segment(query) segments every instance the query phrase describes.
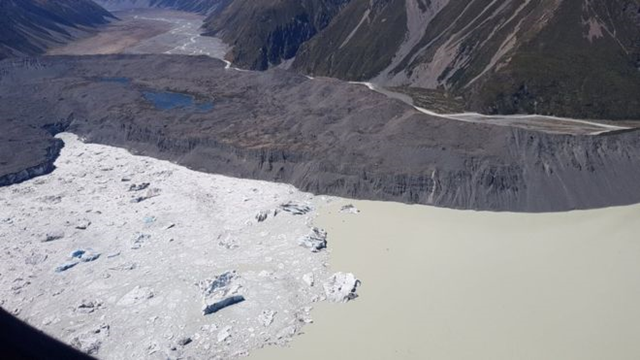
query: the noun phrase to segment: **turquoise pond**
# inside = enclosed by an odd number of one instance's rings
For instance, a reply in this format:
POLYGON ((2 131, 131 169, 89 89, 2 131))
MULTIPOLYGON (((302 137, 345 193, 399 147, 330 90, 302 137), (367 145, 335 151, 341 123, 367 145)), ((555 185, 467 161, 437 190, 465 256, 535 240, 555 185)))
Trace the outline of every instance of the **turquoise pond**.
POLYGON ((202 102, 198 103, 193 96, 187 94, 172 92, 158 92, 146 91, 142 93, 146 100, 153 104, 156 109, 161 110, 171 110, 180 109, 195 112, 207 112, 213 109, 213 102, 202 102))
POLYGON ((99 81, 104 82, 111 82, 123 84, 128 84, 132 81, 129 78, 125 77, 102 77, 104 78, 100 78, 99 81))

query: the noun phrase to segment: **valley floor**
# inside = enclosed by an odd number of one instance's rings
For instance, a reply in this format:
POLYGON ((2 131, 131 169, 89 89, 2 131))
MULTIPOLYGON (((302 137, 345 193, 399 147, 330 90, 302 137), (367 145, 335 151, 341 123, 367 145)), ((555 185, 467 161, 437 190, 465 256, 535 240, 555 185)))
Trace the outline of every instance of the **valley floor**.
POLYGON ((80 55, 129 54, 163 54, 207 55, 221 60, 229 49, 219 38, 201 36, 201 27, 204 17, 196 14, 169 10, 147 9, 131 10, 114 13, 120 20, 102 28, 100 32, 94 36, 75 41, 60 47, 54 48, 47 53, 51 55, 80 55))
MULTIPOLYGON (((126 54, 170 54, 205 55, 223 60, 230 47, 216 37, 201 36, 203 16, 186 12, 157 9, 135 9, 115 13, 120 20, 102 28, 97 35, 76 41, 49 51, 48 55, 96 55, 125 53, 126 54)), ((416 105, 416 109, 429 115, 437 116, 454 121, 469 122, 499 126, 508 126, 556 134, 597 135, 609 132, 630 130, 638 127, 637 122, 615 123, 600 121, 572 119, 538 115, 485 115, 474 113, 448 113, 442 110, 435 111, 431 110, 435 105, 428 101, 415 101, 424 98, 418 89, 407 88, 402 91, 413 96, 402 94, 372 83, 356 82, 354 84, 366 85, 372 90, 412 105, 416 105)))

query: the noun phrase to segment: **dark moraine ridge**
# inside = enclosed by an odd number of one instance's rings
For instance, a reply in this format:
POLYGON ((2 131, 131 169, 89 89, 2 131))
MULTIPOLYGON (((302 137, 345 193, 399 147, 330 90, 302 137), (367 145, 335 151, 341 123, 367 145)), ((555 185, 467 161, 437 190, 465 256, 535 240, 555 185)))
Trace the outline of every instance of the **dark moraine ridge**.
POLYGON ((427 116, 400 102, 358 86, 331 79, 310 79, 288 71, 242 72, 224 68, 223 62, 204 57, 141 55, 113 55, 85 57, 48 57, 37 60, 5 60, 0 64, 0 141, 24 156, 10 157, 0 164, 0 177, 33 166, 50 145, 51 133, 64 130, 76 133, 88 141, 123 147, 135 153, 171 160, 194 169, 226 175, 290 183, 305 191, 357 198, 398 201, 467 209, 534 212, 592 208, 640 202, 640 132, 627 132, 595 136, 556 135, 511 128, 459 122, 427 116), (158 110, 144 98, 144 91, 168 91, 188 94, 201 102, 212 101, 216 105, 205 113, 183 109, 158 110), (33 134, 29 143, 19 136, 21 129, 33 134), (105 78, 129 78, 130 82, 100 81, 105 78))

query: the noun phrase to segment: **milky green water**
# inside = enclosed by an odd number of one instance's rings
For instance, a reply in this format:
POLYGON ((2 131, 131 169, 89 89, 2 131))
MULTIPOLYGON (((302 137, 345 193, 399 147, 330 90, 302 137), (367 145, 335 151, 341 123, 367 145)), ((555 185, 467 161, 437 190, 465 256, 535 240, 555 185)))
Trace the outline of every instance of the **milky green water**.
POLYGON ((357 215, 340 214, 337 210, 344 203, 328 205, 316 223, 329 232, 332 268, 354 272, 361 280, 360 298, 348 304, 320 304, 312 313, 315 323, 305 328, 305 334, 294 339, 290 348, 267 347, 252 354, 251 359, 510 359, 639 359, 640 353, 640 206, 554 214, 506 214, 469 212, 380 202, 353 202, 362 212, 357 215))

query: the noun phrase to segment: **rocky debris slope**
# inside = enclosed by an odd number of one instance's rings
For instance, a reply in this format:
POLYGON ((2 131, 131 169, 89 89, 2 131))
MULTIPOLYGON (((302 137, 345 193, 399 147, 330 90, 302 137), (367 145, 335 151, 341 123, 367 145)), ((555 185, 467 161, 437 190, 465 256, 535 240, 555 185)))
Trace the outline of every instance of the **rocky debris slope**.
MULTIPOLYGON (((640 152, 640 135, 636 131, 616 132, 593 136, 550 134, 514 128, 462 122, 423 114, 402 102, 371 91, 362 86, 329 79, 311 79, 288 71, 246 72, 226 68, 224 63, 207 57, 119 55, 95 57, 46 57, 35 67, 26 62, 6 61, 0 64, 0 126, 26 131, 43 128, 72 131, 90 141, 124 147, 135 152, 174 161, 200 171, 293 184, 304 191, 348 197, 398 201, 468 209, 523 211, 558 211, 637 203, 640 199, 640 170, 636 165, 640 152), (191 111, 187 108, 159 109, 143 96, 148 91, 186 94, 200 102, 211 102, 211 108, 205 111, 191 111)), ((40 143, 24 143, 22 139, 0 131, 0 138, 11 144, 14 151, 31 154, 50 140, 50 134, 43 130, 40 143)), ((9 158, 1 170, 21 167, 20 158, 9 158)), ((153 193, 139 193, 140 201, 148 201, 153 193)), ((280 212, 297 207, 284 206, 280 212)))
POLYGON ((285 203, 311 204, 316 208, 331 200, 300 192, 291 186, 198 173, 164 161, 134 156, 122 149, 81 143, 73 134, 61 134, 66 145, 57 161, 55 173, 0 190, 0 306, 32 325, 91 355, 106 359, 141 358, 233 358, 269 344, 285 344, 309 321, 312 304, 327 298, 332 301, 354 298, 354 275, 332 274, 327 266, 328 254, 325 250, 312 253, 297 241, 312 230, 313 212, 297 215, 283 211, 259 223, 253 216, 256 209, 273 212, 285 203), (146 187, 157 190, 158 196, 132 204, 130 200, 146 187), (318 286, 310 278, 331 285, 318 286))
POLYGON ((47 48, 54 45, 70 41, 78 37, 86 36, 94 31, 95 27, 106 24, 116 18, 107 11, 90 0, 1 0, 0 5, 0 58, 16 56, 35 55, 44 53, 47 48))

